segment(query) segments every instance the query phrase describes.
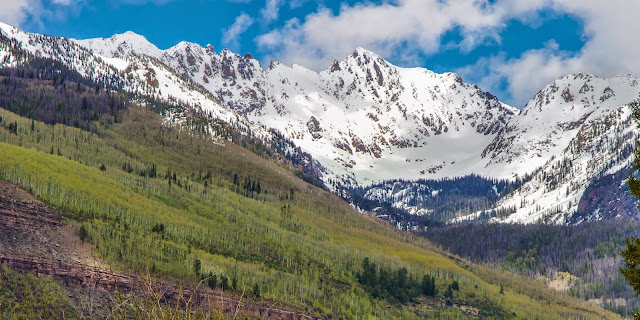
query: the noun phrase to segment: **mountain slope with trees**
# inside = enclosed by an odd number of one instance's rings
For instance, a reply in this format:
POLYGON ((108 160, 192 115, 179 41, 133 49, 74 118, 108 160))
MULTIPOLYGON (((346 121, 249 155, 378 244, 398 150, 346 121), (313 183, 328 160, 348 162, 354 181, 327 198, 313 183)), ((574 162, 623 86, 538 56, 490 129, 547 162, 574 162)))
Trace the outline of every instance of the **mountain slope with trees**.
MULTIPOLYGON (((613 314, 550 291, 541 284, 466 262, 437 249, 424 239, 398 230, 372 217, 358 212, 335 196, 298 178, 297 169, 286 163, 263 158, 245 148, 194 129, 193 122, 169 123, 161 116, 141 107, 131 105, 126 109, 100 114, 85 130, 62 124, 45 124, 46 113, 34 112, 31 120, 0 108, 0 178, 17 184, 60 212, 83 232, 77 235, 95 247, 95 254, 116 269, 182 279, 216 276, 214 287, 240 292, 258 291, 261 297, 314 316, 333 318, 359 318, 365 314, 375 318, 464 317, 532 317, 543 313, 549 318, 617 318, 613 314), (395 273, 393 280, 403 292, 378 291, 383 274, 395 273), (367 259, 376 268, 362 266, 367 259)), ((83 95, 101 95, 93 90, 67 90, 71 101, 82 101, 83 95)), ((33 80, 33 84, 55 93, 53 80, 33 80)), ((38 101, 25 100, 33 110, 40 110, 38 101)), ((66 79, 67 88, 77 88, 78 84, 66 79)))

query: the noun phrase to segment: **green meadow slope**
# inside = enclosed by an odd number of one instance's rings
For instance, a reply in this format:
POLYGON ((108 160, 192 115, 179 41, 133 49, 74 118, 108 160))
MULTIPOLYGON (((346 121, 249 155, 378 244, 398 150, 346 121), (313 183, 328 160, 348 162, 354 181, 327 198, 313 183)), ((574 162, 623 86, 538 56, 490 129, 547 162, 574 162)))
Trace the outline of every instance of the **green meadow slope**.
POLYGON ((134 107, 122 113, 120 122, 108 125, 98 123, 94 133, 63 125, 49 125, 18 116, 0 108, 0 178, 20 186, 65 215, 69 221, 82 227, 82 237, 95 247, 95 254, 116 269, 183 279, 209 274, 235 280, 238 293, 258 287, 263 298, 317 317, 353 319, 474 318, 578 319, 617 319, 617 315, 546 289, 543 284, 463 261, 437 249, 426 240, 398 230, 372 217, 354 210, 339 198, 296 177, 296 170, 282 163, 260 157, 249 151, 226 141, 212 140, 163 123, 161 117, 143 108, 134 107), (366 259, 393 272, 406 268, 408 282, 418 282, 426 275, 434 276, 438 294, 434 298, 418 294, 407 300, 389 298, 362 281, 362 261, 366 259), (455 280, 459 290, 447 290, 455 280))

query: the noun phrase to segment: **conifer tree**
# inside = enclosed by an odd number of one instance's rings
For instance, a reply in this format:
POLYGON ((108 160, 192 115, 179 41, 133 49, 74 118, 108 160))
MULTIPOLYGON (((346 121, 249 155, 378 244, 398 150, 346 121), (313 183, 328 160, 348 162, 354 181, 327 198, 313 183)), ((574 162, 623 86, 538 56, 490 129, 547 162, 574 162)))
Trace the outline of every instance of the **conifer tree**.
POLYGON ((261 296, 260 292, 260 288, 258 284, 259 283, 255 283, 253 289, 253 293, 256 298, 260 298, 261 296))
MULTIPOLYGON (((640 295, 640 238, 631 237, 631 239, 626 239, 626 249, 620 253, 624 261, 624 268, 620 266, 619 270, 632 287, 636 294, 640 295)), ((634 150, 634 158, 632 165, 634 172, 630 173, 628 177, 628 185, 631 193, 638 198, 640 198, 640 180, 633 174, 640 171, 640 146, 634 150)), ((632 110, 632 114, 637 126, 640 128, 640 98, 630 103, 629 106, 632 110)), ((635 320, 640 320, 640 313, 636 311, 632 313, 635 320)))
POLYGON ((220 286, 222 290, 228 290, 228 278, 225 276, 221 276, 221 282, 220 286))
POLYGON ((215 289, 217 286, 217 275, 216 275, 211 272, 209 272, 208 282, 208 286, 212 289, 215 289))
POLYGON ((200 277, 202 269, 201 267, 202 266, 201 261, 201 260, 196 258, 193 264, 194 272, 198 278, 199 277, 200 277))

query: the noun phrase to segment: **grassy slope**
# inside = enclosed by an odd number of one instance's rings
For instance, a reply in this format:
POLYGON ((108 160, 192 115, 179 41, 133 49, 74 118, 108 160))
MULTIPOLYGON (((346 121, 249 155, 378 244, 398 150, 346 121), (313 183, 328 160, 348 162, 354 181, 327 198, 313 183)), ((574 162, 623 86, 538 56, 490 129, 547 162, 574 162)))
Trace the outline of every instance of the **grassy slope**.
POLYGON ((23 275, 7 268, 4 266, 0 266, 0 307, 0 319, 76 319, 80 317, 64 296, 63 292, 57 284, 48 279, 37 278, 29 274, 23 275))
POLYGON ((498 271, 454 261, 435 250, 427 241, 399 231, 370 217, 357 213, 335 196, 302 182, 288 169, 231 144, 219 145, 187 134, 175 128, 163 127, 158 116, 134 107, 124 118, 124 122, 102 130, 104 137, 61 125, 51 126, 36 122, 32 131, 30 121, 0 109, 0 169, 0 177, 27 188, 41 199, 67 214, 71 220, 85 225, 99 255, 121 269, 148 270, 179 277, 193 277, 193 261, 200 258, 203 271, 235 277, 240 285, 248 289, 258 282, 264 297, 316 314, 340 315, 346 318, 416 318, 422 316, 466 316, 457 308, 434 307, 427 314, 418 307, 393 305, 369 297, 356 282, 355 275, 364 256, 379 264, 392 268, 405 267, 416 278, 428 273, 438 275, 437 286, 441 294, 454 277, 460 282, 461 289, 454 297, 481 310, 481 316, 532 318, 617 318, 612 314, 545 290, 542 285, 513 275, 500 275, 498 271), (241 181, 247 178, 260 182, 266 193, 244 195, 234 192, 233 174, 241 181), (121 170, 123 162, 141 170, 155 165, 164 178, 148 178, 121 170), (8 132, 8 123, 18 122, 18 135, 8 132), (163 174, 168 171, 175 172, 177 179, 170 184, 163 174), (163 233, 152 232, 153 226, 160 223, 166 226, 163 233), (499 294, 499 284, 505 285, 505 294, 499 294), (97 169, 102 163, 108 168, 103 172, 97 169), (212 178, 200 178, 210 171, 212 178))

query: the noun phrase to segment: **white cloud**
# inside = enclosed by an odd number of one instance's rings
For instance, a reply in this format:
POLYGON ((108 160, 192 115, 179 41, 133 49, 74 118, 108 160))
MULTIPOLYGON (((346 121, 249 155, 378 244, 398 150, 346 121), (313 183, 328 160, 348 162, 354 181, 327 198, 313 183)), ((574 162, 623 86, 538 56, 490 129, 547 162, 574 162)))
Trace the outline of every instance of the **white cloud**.
POLYGON ((267 23, 267 24, 272 22, 278 19, 280 7, 284 4, 284 0, 266 0, 265 7, 260 11, 263 22, 267 23))
POLYGON ((591 0, 577 2, 562 0, 556 0, 553 5, 555 9, 580 18, 584 23, 586 43, 577 53, 570 53, 559 50, 555 42, 548 42, 544 48, 525 51, 519 57, 507 60, 501 57, 485 59, 474 65, 458 70, 468 79, 475 79, 485 88, 499 95, 503 89, 502 83, 507 82, 507 87, 502 93, 515 107, 522 107, 539 90, 557 78, 570 73, 586 72, 606 77, 621 74, 630 74, 640 75, 640 58, 636 52, 640 52, 640 44, 635 33, 640 29, 640 20, 636 16, 640 9, 640 3, 621 0, 603 2, 591 0))
POLYGON ((37 29, 43 29, 43 18, 48 18, 51 20, 60 20, 65 18, 68 13, 73 12, 78 12, 80 8, 85 2, 85 0, 4 0, 0 0, 0 21, 15 26, 24 28, 26 24, 37 27, 37 29))
POLYGON ((30 5, 29 6, 30 1, 26 0, 11 0, 7 1, 0 1, 0 21, 12 25, 19 25, 23 22, 27 15, 29 11, 30 5))
POLYGON ((300 7, 309 0, 290 0, 289 3, 289 7, 292 9, 298 8, 300 7))
POLYGON ((243 12, 238 16, 237 16, 234 22, 230 27, 223 31, 222 43, 233 48, 238 45, 239 38, 254 22, 252 18, 248 15, 243 12))
POLYGON ((342 6, 337 15, 330 10, 321 8, 301 20, 295 19, 286 22, 284 26, 257 37, 256 41, 260 50, 269 54, 268 58, 278 59, 286 63, 297 63, 316 70, 324 69, 335 59, 345 57, 357 47, 364 47, 374 51, 386 58, 401 61, 408 65, 419 65, 419 56, 428 56, 452 46, 464 52, 468 52, 480 45, 490 42, 500 43, 502 32, 510 20, 516 19, 535 27, 544 22, 539 13, 544 9, 571 15, 584 22, 586 44, 578 53, 563 52, 551 41, 545 47, 527 51, 514 59, 506 59, 501 55, 494 57, 484 57, 474 64, 458 70, 469 80, 474 81, 516 106, 520 107, 539 90, 554 79, 568 73, 588 72, 603 76, 625 73, 640 74, 640 42, 635 35, 640 28, 640 2, 624 0, 603 1, 599 0, 498 0, 491 3, 485 0, 396 0, 375 4, 368 2, 360 4, 342 6), (457 43, 442 43, 442 35, 458 27, 463 39, 457 43))
MULTIPOLYGON (((506 18, 521 14, 536 9, 543 1, 528 1, 526 5, 491 5, 487 0, 460 0, 443 2, 438 0, 401 0, 379 4, 367 3, 341 6, 338 16, 328 9, 322 7, 316 12, 307 16, 304 22, 297 20, 291 20, 283 27, 258 37, 257 42, 260 48, 289 63, 293 62, 305 64, 312 69, 321 69, 327 66, 333 59, 345 56, 356 47, 363 47, 377 52, 385 57, 400 56, 397 50, 409 45, 422 54, 431 54, 437 52, 441 47, 440 41, 443 34, 455 27, 459 27, 464 39, 460 45, 466 51, 490 39, 496 40, 506 18)), ((511 0, 504 0, 506 4, 511 0)))

